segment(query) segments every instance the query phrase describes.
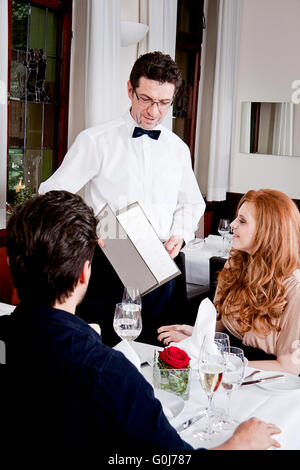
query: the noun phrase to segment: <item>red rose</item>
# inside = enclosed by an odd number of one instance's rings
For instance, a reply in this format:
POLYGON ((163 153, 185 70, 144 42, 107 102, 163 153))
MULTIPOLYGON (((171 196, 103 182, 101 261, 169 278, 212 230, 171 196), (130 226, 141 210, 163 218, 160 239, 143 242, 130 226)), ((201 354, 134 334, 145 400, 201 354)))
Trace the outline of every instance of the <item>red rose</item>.
POLYGON ((159 352, 159 360, 167 365, 168 368, 180 369, 184 369, 188 367, 190 362, 190 358, 187 354, 186 352, 179 348, 172 346, 170 346, 159 352))

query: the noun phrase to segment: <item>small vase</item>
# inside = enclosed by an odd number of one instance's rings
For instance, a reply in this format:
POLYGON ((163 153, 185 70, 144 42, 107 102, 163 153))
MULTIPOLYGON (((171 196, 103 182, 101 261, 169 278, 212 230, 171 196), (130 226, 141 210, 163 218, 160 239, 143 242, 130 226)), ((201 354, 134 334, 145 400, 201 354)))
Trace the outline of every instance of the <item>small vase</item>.
POLYGON ((153 368, 153 383, 154 387, 160 389, 173 393, 178 396, 179 396, 185 400, 188 400, 189 396, 190 378, 190 368, 182 369, 172 369, 160 368, 156 362, 153 368))

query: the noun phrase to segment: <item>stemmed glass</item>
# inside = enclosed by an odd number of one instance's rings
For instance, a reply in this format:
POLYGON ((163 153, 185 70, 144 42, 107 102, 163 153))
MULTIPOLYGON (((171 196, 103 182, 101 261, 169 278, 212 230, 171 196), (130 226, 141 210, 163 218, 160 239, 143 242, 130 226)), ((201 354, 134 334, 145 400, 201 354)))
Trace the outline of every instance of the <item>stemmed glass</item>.
POLYGON ((218 424, 221 428, 225 430, 234 429, 239 423, 231 417, 230 418, 229 412, 230 400, 232 392, 238 388, 241 384, 243 380, 244 376, 245 363, 243 350, 237 347, 231 347, 224 347, 225 370, 223 374, 222 382, 222 386, 225 390, 227 395, 227 406, 225 415, 218 424))
POLYGON ((123 293, 122 302, 126 304, 131 303, 139 305, 142 303, 141 298, 140 292, 138 288, 130 286, 126 287, 125 286, 123 293))
POLYGON ((199 375, 200 383, 204 391, 206 392, 208 400, 207 417, 207 424, 206 428, 196 433, 195 436, 203 440, 211 439, 215 433, 218 432, 214 424, 214 411, 212 407, 212 399, 214 394, 217 390, 222 380, 222 376, 224 371, 224 357, 221 349, 213 340, 209 341, 205 338, 200 352, 199 363, 199 375))
POLYGON ((223 332, 216 332, 214 338, 214 340, 219 347, 220 348, 224 350, 224 348, 229 348, 230 346, 230 340, 229 335, 223 332))
POLYGON ((140 334, 142 329, 141 306, 142 304, 140 292, 138 288, 130 286, 124 288, 122 299, 122 302, 117 304, 115 309, 114 320, 113 325, 116 332, 121 339, 126 339, 130 342, 135 340, 140 334))
POLYGON ((229 255, 230 251, 232 247, 233 235, 233 230, 231 226, 229 230, 229 231, 225 233, 225 240, 224 238, 225 246, 225 251, 227 258, 229 255))
POLYGON ((225 236, 230 230, 231 229, 230 224, 230 220, 228 219, 222 219, 224 218, 220 219, 218 226, 218 231, 222 238, 223 246, 223 250, 222 250, 218 253, 224 256, 226 255, 225 246, 225 236))
POLYGON ((122 340, 133 341, 138 337, 142 330, 141 305, 133 303, 122 303, 117 303, 115 310, 113 325, 114 329, 117 334, 122 340))

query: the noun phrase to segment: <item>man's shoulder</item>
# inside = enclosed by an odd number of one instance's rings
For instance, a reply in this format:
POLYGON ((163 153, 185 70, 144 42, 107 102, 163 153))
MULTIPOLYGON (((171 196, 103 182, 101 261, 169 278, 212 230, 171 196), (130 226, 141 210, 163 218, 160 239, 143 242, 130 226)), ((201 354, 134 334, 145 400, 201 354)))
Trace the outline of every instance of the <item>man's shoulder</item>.
POLYGON ((175 146, 186 152, 190 152, 188 145, 173 131, 172 131, 166 127, 161 125, 160 127, 162 131, 163 134, 166 138, 170 142, 175 146))
POLYGON ((112 131, 114 131, 121 127, 125 124, 124 119, 121 117, 114 119, 98 125, 87 128, 80 132, 79 136, 81 137, 79 138, 86 138, 95 139, 112 131))

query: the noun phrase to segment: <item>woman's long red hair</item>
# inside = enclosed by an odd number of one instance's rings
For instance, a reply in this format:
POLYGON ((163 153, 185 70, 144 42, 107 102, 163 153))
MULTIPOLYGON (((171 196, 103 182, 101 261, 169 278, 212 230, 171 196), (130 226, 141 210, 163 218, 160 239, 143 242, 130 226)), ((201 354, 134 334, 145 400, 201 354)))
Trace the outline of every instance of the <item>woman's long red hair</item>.
POLYGON ((215 303, 219 316, 234 320, 239 331, 243 333, 253 328, 259 334, 266 335, 274 328, 279 330, 278 322, 286 304, 286 293, 285 280, 296 269, 300 268, 300 213, 294 202, 282 192, 269 189, 262 189, 258 191, 251 190, 244 195, 238 205, 237 212, 244 202, 252 202, 255 207, 257 225, 253 249, 250 254, 236 250, 232 250, 227 264, 218 276, 218 288, 215 303))

